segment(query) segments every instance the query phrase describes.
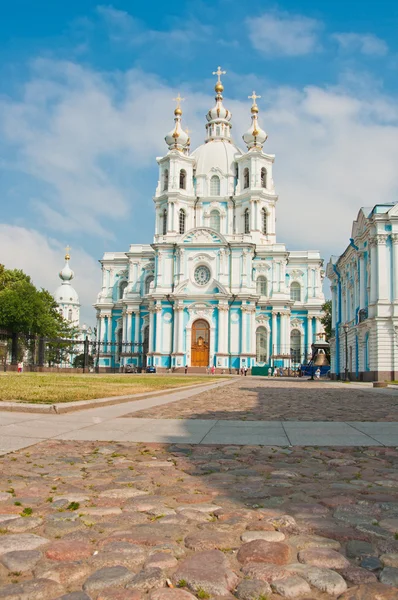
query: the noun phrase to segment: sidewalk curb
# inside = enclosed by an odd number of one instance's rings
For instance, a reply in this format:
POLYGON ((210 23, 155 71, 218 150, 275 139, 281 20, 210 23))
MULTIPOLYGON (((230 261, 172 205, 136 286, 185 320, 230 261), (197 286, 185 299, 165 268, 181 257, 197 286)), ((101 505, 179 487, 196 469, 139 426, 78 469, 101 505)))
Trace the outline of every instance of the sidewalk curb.
POLYGON ((90 400, 52 404, 38 404, 15 402, 0 402, 0 411, 52 414, 62 414, 87 409, 105 406, 125 403, 136 400, 154 397, 161 395, 174 393, 192 389, 208 388, 210 386, 222 386, 231 383, 236 379, 218 382, 195 384, 173 388, 168 388, 153 392, 143 392, 138 394, 98 398, 90 400))

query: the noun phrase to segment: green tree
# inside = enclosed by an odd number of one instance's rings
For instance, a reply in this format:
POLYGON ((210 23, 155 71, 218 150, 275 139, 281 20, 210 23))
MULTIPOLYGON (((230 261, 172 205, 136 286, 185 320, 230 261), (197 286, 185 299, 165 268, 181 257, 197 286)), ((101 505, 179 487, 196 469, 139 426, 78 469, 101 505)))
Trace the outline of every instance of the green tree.
POLYGON ((322 323, 325 329, 326 336, 326 340, 329 340, 331 336, 332 322, 332 300, 328 300, 323 304, 322 308, 324 315, 321 320, 322 323))
POLYGON ((70 324, 65 321, 58 311, 56 301, 46 289, 37 290, 30 277, 20 270, 16 269, 12 270, 6 269, 4 265, 0 265, 0 328, 10 332, 12 339, 12 359, 14 363, 18 359, 17 344, 18 335, 31 336, 42 336, 52 338, 69 338, 73 336, 74 332, 70 324))

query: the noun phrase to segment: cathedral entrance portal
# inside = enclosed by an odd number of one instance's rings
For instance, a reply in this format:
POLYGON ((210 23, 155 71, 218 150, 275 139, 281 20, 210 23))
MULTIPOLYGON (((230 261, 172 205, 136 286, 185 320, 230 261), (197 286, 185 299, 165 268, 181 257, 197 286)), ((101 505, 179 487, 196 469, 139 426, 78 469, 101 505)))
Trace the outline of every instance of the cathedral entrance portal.
POLYGON ((191 359, 191 365, 197 367, 207 367, 209 364, 209 343, 210 331, 209 324, 204 320, 198 320, 193 323, 192 330, 191 359))

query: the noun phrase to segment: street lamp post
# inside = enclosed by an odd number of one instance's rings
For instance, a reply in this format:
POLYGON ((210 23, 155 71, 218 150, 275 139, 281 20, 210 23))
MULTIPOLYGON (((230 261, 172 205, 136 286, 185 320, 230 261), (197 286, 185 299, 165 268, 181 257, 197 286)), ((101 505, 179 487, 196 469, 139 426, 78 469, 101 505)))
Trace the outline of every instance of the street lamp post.
POLYGON ((343 324, 343 328, 345 336, 345 373, 344 377, 345 381, 348 381, 349 377, 348 376, 348 331, 349 327, 347 323, 343 324))

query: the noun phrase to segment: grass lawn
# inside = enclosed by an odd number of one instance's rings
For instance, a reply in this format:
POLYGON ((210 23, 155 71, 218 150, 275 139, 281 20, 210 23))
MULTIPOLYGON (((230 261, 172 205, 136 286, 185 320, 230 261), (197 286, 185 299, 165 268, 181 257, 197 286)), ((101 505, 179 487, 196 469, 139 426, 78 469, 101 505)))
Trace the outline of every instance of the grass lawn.
POLYGON ((53 403, 68 402, 123 395, 129 395, 144 392, 162 390, 168 388, 177 388, 200 383, 208 383, 220 380, 222 377, 210 376, 181 376, 146 374, 122 375, 96 375, 90 374, 84 375, 45 373, 0 373, 0 401, 11 401, 35 403, 53 403))

